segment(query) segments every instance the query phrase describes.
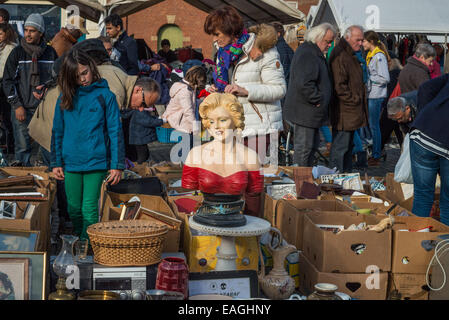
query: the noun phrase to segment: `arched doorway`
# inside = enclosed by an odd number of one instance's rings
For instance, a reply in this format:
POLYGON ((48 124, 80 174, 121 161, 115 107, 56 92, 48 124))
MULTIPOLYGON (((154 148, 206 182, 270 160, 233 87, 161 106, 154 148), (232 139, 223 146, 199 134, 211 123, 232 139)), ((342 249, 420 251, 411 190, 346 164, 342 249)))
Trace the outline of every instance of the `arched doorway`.
POLYGON ((169 47, 173 50, 176 50, 178 48, 182 48, 183 46, 183 35, 181 30, 177 25, 173 24, 167 24, 162 26, 159 30, 158 35, 158 41, 157 48, 158 52, 161 48, 161 42, 163 39, 167 39, 170 41, 171 47, 169 47))

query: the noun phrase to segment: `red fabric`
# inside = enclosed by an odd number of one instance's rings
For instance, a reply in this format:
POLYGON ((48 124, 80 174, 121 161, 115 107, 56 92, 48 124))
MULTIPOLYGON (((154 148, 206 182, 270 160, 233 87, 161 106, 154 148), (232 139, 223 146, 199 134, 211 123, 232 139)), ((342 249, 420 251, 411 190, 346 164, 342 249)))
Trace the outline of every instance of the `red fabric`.
POLYGON ((390 99, 392 99, 401 95, 401 88, 399 82, 400 81, 398 81, 396 86, 389 98, 390 99))
POLYGON ((201 90, 198 96, 199 99, 203 97, 206 97, 211 94, 211 93, 204 89, 202 90, 201 90))
POLYGON ((226 177, 223 177, 215 173, 205 169, 196 167, 190 167, 185 165, 183 169, 182 180, 182 187, 187 189, 200 190, 206 193, 221 193, 233 195, 241 195, 245 193, 259 193, 263 191, 264 183, 263 177, 259 171, 240 171, 226 177))
POLYGON ((430 67, 429 67, 431 78, 432 79, 439 77, 442 75, 441 72, 441 67, 439 63, 438 63, 435 59, 430 67))

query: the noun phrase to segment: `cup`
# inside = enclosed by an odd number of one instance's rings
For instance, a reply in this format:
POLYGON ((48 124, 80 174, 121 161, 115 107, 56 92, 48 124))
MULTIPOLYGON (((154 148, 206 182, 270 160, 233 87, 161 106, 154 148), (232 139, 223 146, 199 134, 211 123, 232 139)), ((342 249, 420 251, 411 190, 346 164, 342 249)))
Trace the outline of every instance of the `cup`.
POLYGON ((88 244, 88 240, 78 240, 75 244, 76 258, 75 258, 77 262, 82 262, 87 260, 88 244))

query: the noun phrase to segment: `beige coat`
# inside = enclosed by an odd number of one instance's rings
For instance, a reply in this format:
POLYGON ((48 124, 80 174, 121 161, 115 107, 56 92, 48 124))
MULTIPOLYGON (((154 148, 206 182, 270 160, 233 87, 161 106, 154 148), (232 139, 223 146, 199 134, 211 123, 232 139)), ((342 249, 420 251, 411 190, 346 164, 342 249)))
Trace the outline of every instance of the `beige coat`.
MULTIPOLYGON (((51 139, 55 106, 60 93, 59 87, 57 86, 48 90, 44 98, 39 105, 28 127, 30 136, 40 145, 50 152, 51 150, 51 139)), ((137 76, 129 76, 118 67, 111 65, 99 65, 98 69, 101 77, 107 80, 110 89, 115 95, 120 109, 126 108, 129 104, 134 86, 137 80, 137 76)))
POLYGON ((12 50, 15 48, 16 44, 6 44, 4 49, 0 52, 0 79, 4 78, 3 77, 4 70, 7 59, 9 56, 12 50))

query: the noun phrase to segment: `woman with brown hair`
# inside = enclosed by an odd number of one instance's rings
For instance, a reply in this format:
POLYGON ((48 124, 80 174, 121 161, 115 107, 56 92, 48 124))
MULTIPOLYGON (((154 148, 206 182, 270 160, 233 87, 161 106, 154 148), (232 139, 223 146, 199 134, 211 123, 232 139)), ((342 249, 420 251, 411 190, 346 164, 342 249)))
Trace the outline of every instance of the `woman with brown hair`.
POLYGON ((94 61, 83 51, 71 50, 64 59, 58 81, 61 92, 56 104, 52 132, 51 155, 51 165, 53 173, 58 180, 65 180, 65 187, 68 205, 68 210, 76 235, 84 240, 88 238, 86 230, 89 225, 98 222, 98 202, 101 186, 109 169, 109 175, 105 180, 113 185, 118 183, 121 178, 121 172, 124 168, 124 142, 119 110, 115 95, 110 91, 107 81, 101 78, 94 61))
POLYGON ((211 91, 230 93, 234 94, 243 106, 245 118, 245 128, 242 135, 245 139, 245 143, 255 150, 259 144, 267 146, 265 150, 259 150, 260 156, 263 163, 265 158, 263 153, 268 147, 269 141, 268 134, 276 134, 283 128, 282 119, 281 99, 286 95, 286 83, 278 51, 275 47, 277 40, 276 30, 271 26, 264 24, 251 28, 249 34, 243 27, 243 22, 236 9, 228 6, 210 13, 204 25, 205 32, 214 36, 214 42, 218 45, 217 64, 214 74, 214 85, 211 91))
POLYGON ((382 153, 382 137, 380 129, 380 117, 383 103, 387 96, 387 86, 390 81, 389 66, 390 57, 387 49, 384 44, 380 41, 379 37, 375 31, 370 30, 365 32, 364 35, 363 47, 367 53, 366 62, 369 70, 368 95, 369 125, 373 141, 373 146, 372 157, 368 161, 368 165, 373 166, 377 166, 380 164, 380 160, 382 153))
MULTIPOLYGON (((2 82, 4 70, 7 59, 12 51, 16 46, 14 30, 6 23, 0 23, 0 82, 2 82)), ((11 121, 11 107, 7 100, 7 98, 2 90, 0 90, 0 109, 1 121, 3 122, 6 133, 5 141, 7 148, 8 152, 14 150, 14 146, 13 129, 11 121)))

